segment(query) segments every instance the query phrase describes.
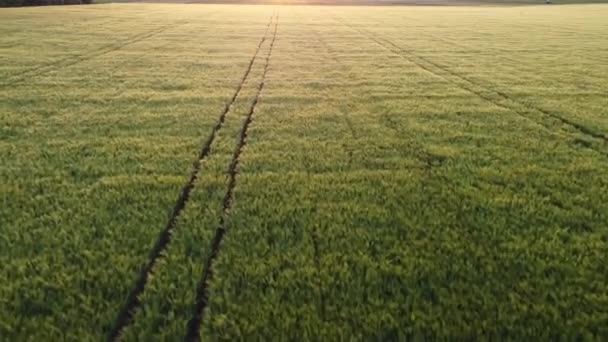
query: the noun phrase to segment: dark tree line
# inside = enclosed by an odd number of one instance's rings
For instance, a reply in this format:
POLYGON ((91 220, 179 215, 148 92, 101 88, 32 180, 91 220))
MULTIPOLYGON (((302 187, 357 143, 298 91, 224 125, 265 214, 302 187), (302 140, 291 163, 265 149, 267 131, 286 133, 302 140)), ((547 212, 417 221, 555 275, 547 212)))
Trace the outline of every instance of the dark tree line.
POLYGON ((9 7, 32 6, 36 6, 57 5, 68 5, 87 4, 91 4, 94 0, 0 0, 0 7, 9 7))

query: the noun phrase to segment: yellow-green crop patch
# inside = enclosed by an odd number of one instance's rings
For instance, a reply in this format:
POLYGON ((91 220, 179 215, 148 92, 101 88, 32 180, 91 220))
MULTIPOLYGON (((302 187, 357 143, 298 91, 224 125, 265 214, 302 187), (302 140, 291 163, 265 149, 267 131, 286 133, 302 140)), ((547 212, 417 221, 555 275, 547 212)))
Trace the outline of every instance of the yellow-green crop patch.
POLYGON ((603 340, 608 333, 608 5, 453 7, 378 7, 112 4, 72 7, 0 9, 0 339, 69 341, 126 340, 395 340, 414 339, 603 340))

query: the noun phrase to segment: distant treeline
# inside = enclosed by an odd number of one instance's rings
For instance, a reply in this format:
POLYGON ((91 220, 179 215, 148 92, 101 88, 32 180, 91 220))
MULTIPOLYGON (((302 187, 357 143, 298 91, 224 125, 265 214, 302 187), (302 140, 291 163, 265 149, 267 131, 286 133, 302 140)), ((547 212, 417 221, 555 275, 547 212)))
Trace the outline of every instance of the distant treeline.
POLYGON ((36 6, 57 5, 72 5, 85 4, 89 4, 93 3, 93 0, 0 0, 0 7, 9 7, 32 6, 36 6))

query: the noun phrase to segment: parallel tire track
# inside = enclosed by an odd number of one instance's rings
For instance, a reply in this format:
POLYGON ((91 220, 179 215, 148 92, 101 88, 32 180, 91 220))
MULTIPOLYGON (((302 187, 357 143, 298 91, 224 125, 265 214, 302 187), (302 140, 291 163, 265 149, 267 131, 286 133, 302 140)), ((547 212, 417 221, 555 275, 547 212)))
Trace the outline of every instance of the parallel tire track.
POLYGON ((169 29, 183 25, 186 23, 179 23, 164 26, 144 33, 138 34, 117 43, 106 45, 96 50, 73 56, 69 56, 56 61, 22 71, 9 76, 8 77, 8 82, 0 84, 0 86, 8 86, 16 84, 30 78, 40 76, 59 69, 75 65, 80 63, 118 50, 124 47, 144 40, 159 34, 169 29))
POLYGON ((119 341, 123 330, 131 323, 137 310, 141 304, 139 296, 144 292, 149 276, 152 274, 153 269, 161 255, 166 249, 170 243, 172 235, 177 226, 177 222, 189 199, 190 195, 202 166, 203 161, 208 157, 211 151, 211 147, 218 133, 223 126, 227 115, 241 92, 242 88, 250 73, 268 33, 270 27, 273 21, 273 17, 271 17, 263 36, 258 45, 253 56, 250 61, 246 70, 233 95, 220 115, 209 136, 202 146, 197 159, 194 161, 192 170, 188 181, 184 186, 175 204, 169 219, 165 227, 159 236, 149 255, 148 261, 141 270, 137 280, 130 292, 124 306, 121 310, 110 333, 109 338, 110 341, 119 341))
POLYGON ((223 209, 219 224, 211 244, 210 254, 207 259, 201 280, 197 288, 197 295, 192 317, 187 326, 187 332, 185 337, 185 341, 192 342, 196 342, 200 341, 200 330, 204 315, 205 310, 209 302, 210 295, 208 291, 210 282, 212 278, 214 261, 218 257, 222 241, 227 231, 227 220, 233 205, 233 198, 238 170, 240 156, 247 143, 248 130, 250 125, 253 120, 253 116, 261 94, 264 88, 266 76, 269 68, 269 65, 277 35, 278 23, 278 16, 277 14, 273 36, 266 59, 263 73, 255 96, 242 127, 238 144, 228 169, 229 181, 223 201, 223 209))
MULTIPOLYGON (((508 102, 514 103, 522 107, 540 114, 557 120, 563 124, 576 130, 584 135, 601 141, 608 144, 608 136, 602 133, 592 130, 585 126, 539 107, 524 103, 504 93, 481 85, 473 81, 469 78, 453 71, 428 59, 418 55, 384 38, 380 40, 372 34, 342 22, 338 21, 356 31, 386 49, 396 54, 405 58, 422 69, 443 79, 455 85, 464 90, 474 94, 483 99, 497 106, 516 113, 524 118, 532 121, 543 126, 551 131, 552 129, 545 124, 531 118, 518 109, 498 101, 495 98, 508 102), (447 73, 447 77, 439 72, 447 73), (482 91, 474 89, 480 88, 482 91), (488 96, 489 93, 494 97, 488 96), (460 81, 449 78, 451 77, 460 81)), ((594 147, 594 150, 606 156, 605 151, 594 147)))

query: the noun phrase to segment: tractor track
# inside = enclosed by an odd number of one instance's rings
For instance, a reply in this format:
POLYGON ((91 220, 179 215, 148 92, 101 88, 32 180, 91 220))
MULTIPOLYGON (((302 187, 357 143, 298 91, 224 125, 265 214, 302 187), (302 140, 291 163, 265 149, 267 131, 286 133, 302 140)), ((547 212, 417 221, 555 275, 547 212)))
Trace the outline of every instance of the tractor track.
MULTIPOLYGON (((556 133, 552 127, 546 124, 532 118, 520 109, 516 108, 512 105, 508 105, 500 102, 511 102, 530 111, 539 113, 543 116, 558 120, 561 124, 571 128, 586 136, 600 141, 604 144, 608 143, 608 136, 602 133, 596 132, 582 125, 565 118, 559 115, 533 105, 523 103, 504 93, 479 84, 473 81, 469 78, 440 65, 403 48, 389 40, 385 39, 379 39, 371 33, 362 30, 336 19, 339 22, 371 40, 377 44, 391 52, 404 58, 413 63, 422 69, 436 76, 453 84, 462 89, 475 95, 480 98, 497 106, 515 113, 524 118, 538 125, 542 126, 551 132, 556 133)), ((604 156, 608 156, 607 152, 595 146, 594 145, 593 150, 604 156)), ((561 130, 567 133, 571 133, 566 130, 561 130)))
POLYGON ((169 219, 165 227, 161 232, 149 255, 148 260, 141 270, 137 280, 127 297, 125 304, 122 308, 109 335, 109 341, 119 341, 125 328, 129 326, 133 319, 137 310, 140 306, 141 302, 139 297, 144 291, 149 277, 152 273, 154 267, 159 259, 170 243, 172 235, 177 226, 177 222, 181 214, 185 208, 190 197, 190 194, 201 170, 203 161, 211 154, 211 147, 218 133, 221 129, 230 110, 240 94, 244 84, 247 80, 260 51, 262 46, 267 39, 267 35, 274 18, 273 14, 259 43, 233 95, 225 106, 205 143, 203 144, 193 165, 189 179, 182 189, 172 211, 169 219))
POLYGON ((193 310, 193 315, 187 325, 187 329, 185 341, 190 342, 196 342, 200 341, 200 330, 204 317, 204 313, 209 303, 210 296, 209 291, 209 287, 213 274, 213 270, 214 262, 217 258, 220 252, 221 244, 228 229, 228 218, 233 207, 234 191, 236 187, 236 179, 239 171, 238 169, 241 155, 247 144, 248 130, 253 118, 261 94, 264 88, 266 79, 273 50, 277 35, 279 17, 277 13, 273 35, 266 58, 263 73, 254 99, 243 123, 238 144, 235 150, 227 172, 229 179, 225 195, 222 202, 223 205, 218 227, 212 241, 209 255, 205 263, 205 267, 199 284, 197 287, 196 300, 193 310))
POLYGON ((74 56, 68 56, 56 61, 28 69, 8 76, 8 82, 0 84, 0 86, 9 86, 17 84, 29 78, 41 76, 51 72, 75 65, 104 55, 118 50, 127 46, 144 40, 159 34, 170 29, 178 27, 186 24, 186 22, 181 23, 166 25, 141 34, 137 34, 120 42, 106 45, 98 49, 74 56))

